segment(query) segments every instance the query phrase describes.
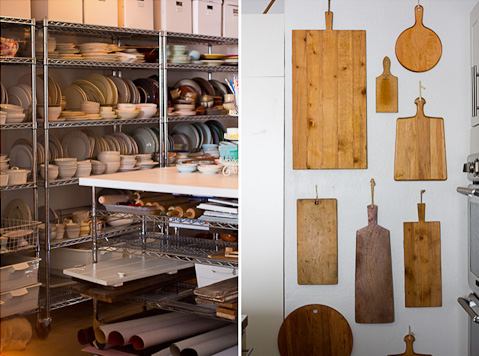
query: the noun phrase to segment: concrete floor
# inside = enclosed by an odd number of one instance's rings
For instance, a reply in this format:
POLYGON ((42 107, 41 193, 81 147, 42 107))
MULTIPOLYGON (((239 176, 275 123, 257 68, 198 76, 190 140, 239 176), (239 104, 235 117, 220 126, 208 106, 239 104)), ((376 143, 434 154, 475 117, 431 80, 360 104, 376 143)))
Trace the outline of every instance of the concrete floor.
MULTIPOLYGON (((91 355, 81 351, 85 346, 80 345, 77 339, 77 334, 78 330, 92 325, 93 315, 92 301, 88 301, 76 305, 61 309, 52 312, 52 327, 49 336, 45 339, 39 339, 35 332, 33 337, 25 351, 5 351, 0 354, 3 356, 86 356, 91 355)), ((36 318, 32 317, 27 319, 33 321, 32 325, 34 328, 34 322, 36 318)))

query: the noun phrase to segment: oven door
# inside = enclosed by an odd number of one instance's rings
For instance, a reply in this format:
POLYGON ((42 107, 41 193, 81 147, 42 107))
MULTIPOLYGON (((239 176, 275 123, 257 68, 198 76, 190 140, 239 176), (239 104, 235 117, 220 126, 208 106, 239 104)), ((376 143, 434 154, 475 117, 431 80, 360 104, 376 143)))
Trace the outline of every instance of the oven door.
POLYGON ((467 196, 468 198, 467 216, 468 232, 468 248, 469 254, 468 258, 469 262, 468 283, 473 292, 477 295, 479 295, 479 184, 475 184, 467 187, 461 187, 457 188, 458 192, 467 196))
POLYGON ((469 324, 468 328, 469 336, 469 356, 475 356, 479 355, 479 301, 475 294, 470 294, 468 298, 458 298, 459 303, 467 313, 469 316, 469 324))

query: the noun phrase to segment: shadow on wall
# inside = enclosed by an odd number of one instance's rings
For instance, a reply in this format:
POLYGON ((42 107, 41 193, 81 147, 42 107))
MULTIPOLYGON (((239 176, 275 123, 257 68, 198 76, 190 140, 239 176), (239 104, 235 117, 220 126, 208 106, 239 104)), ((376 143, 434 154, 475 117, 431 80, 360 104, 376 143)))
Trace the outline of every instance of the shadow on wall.
MULTIPOLYGON (((241 10, 242 14, 262 14, 269 4, 270 4, 271 0, 241 0, 241 10)), ((276 0, 272 5, 267 14, 284 14, 284 4, 285 0, 276 0)))

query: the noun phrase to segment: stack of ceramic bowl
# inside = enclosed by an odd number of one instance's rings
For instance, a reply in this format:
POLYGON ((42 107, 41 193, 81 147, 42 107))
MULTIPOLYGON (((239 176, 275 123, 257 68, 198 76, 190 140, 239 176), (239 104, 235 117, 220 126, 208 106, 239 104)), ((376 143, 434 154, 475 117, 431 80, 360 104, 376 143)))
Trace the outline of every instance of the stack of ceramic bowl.
POLYGON ((77 163, 77 170, 75 176, 76 177, 84 177, 89 176, 92 170, 92 164, 90 160, 84 160, 86 161, 81 161, 77 163))
POLYGON ((17 105, 11 104, 0 104, 1 111, 7 112, 6 113, 6 123, 20 123, 24 121, 26 115, 25 115, 23 107, 17 105))
MULTIPOLYGON (((57 235, 57 229, 56 224, 50 224, 50 240, 54 240, 58 238, 57 235)), ((46 236, 45 231, 46 231, 46 227, 45 224, 40 224, 39 227, 40 238, 41 240, 45 240, 46 236)))
POLYGON ((100 109, 100 105, 98 102, 88 101, 82 101, 80 105, 80 110, 84 112, 86 114, 98 114, 100 109))
POLYGON ((63 238, 65 234, 65 224, 55 224, 56 228, 56 239, 63 239, 63 238))
POLYGON ((136 48, 132 48, 130 49, 126 49, 125 52, 117 52, 116 55, 118 56, 118 60, 121 62, 132 62, 141 63, 145 62, 145 55, 141 53, 138 52, 136 48))
POLYGON ((80 50, 78 49, 74 43, 57 43, 56 46, 58 53, 58 58, 61 59, 71 60, 72 59, 80 60, 83 58, 81 54, 79 54, 80 50))
POLYGON ((191 62, 191 58, 188 55, 188 47, 184 45, 170 45, 167 50, 168 54, 168 63, 179 64, 186 64, 191 62))
POLYGON ((7 112, 5 111, 0 111, 0 125, 4 125, 6 122, 7 112))
POLYGON ((98 160, 106 164, 106 168, 104 173, 108 174, 117 172, 120 167, 120 152, 118 151, 103 151, 98 154, 98 160))
POLYGON ((68 238, 78 238, 80 235, 80 231, 81 227, 80 224, 71 222, 71 223, 64 224, 66 225, 66 230, 68 238))
POLYGON ((81 210, 73 212, 72 217, 73 222, 75 223, 79 223, 86 222, 89 220, 90 216, 90 211, 88 210, 81 210))
POLYGON ((10 159, 9 157, 8 159, 6 154, 4 155, 0 155, 0 172, 7 171, 5 170, 9 169, 9 163, 10 159))
POLYGON ((139 167, 141 170, 150 169, 152 168, 158 163, 152 160, 152 155, 150 154, 139 154, 137 155, 136 156, 137 162, 136 167, 139 167))
POLYGON ((117 117, 117 116, 113 110, 114 109, 110 106, 102 106, 100 109, 100 114, 103 120, 104 119, 110 120, 112 119, 116 119, 117 117))
POLYGON ((92 165, 92 171, 91 173, 95 175, 99 175, 104 173, 106 168, 106 164, 104 162, 96 161, 98 160, 93 160, 91 161, 92 165))
POLYGON ((198 165, 197 168, 201 173, 206 174, 217 174, 223 167, 224 166, 216 165, 198 165))
POLYGON ((140 110, 139 115, 135 118, 142 118, 144 119, 153 117, 156 113, 157 109, 157 105, 156 104, 148 103, 145 103, 141 104, 136 104, 136 108, 140 110))
POLYGON ((140 112, 140 110, 136 108, 136 104, 124 103, 118 103, 116 113, 118 117, 118 119, 132 119, 138 116, 140 112))
POLYGON ((55 159, 55 164, 60 167, 59 168, 59 174, 60 178, 64 179, 68 179, 72 178, 75 174, 77 170, 77 158, 57 158, 59 159, 55 159))
POLYGON ((84 237, 89 235, 90 233, 90 222, 86 221, 80 223, 80 237, 84 237))
POLYGON ((209 155, 215 158, 219 158, 220 156, 220 155, 217 144, 203 144, 203 152, 207 155, 209 155))
MULTIPOLYGON (((60 166, 48 164, 48 180, 51 181, 55 180, 58 177, 59 173, 59 167, 60 166)), ((45 181, 45 164, 41 164, 40 166, 39 173, 40 171, 40 175, 45 181)))
POLYGON ((92 42, 88 43, 79 44, 78 47, 79 47, 84 60, 95 61, 117 61, 119 57, 115 54, 109 54, 110 50, 110 45, 107 43, 92 42))
POLYGON ((136 156, 130 155, 121 155, 120 158, 120 164, 119 171, 128 171, 133 170, 136 164, 136 156))
MULTIPOLYGON (((59 117, 62 111, 62 108, 59 106, 49 106, 48 109, 48 119, 49 121, 53 121, 58 120, 59 117)), ((37 111, 39 115, 42 120, 44 119, 44 106, 42 105, 40 105, 37 107, 37 111)))

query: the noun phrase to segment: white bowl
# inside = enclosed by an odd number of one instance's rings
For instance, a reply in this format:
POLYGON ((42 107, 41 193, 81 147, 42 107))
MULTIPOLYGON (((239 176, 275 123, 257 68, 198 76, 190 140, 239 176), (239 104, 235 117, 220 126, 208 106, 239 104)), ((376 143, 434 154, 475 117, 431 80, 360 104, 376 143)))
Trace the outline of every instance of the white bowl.
POLYGON ((120 152, 116 151, 103 151, 99 153, 97 157, 99 161, 104 162, 111 162, 120 161, 120 152))
POLYGON ((92 169, 91 165, 90 167, 85 167, 87 168, 81 167, 83 168, 77 168, 77 170, 75 174, 75 177, 85 177, 90 176, 92 169))
POLYGON ((92 173, 97 175, 102 174, 104 173, 106 168, 106 164, 102 162, 94 160, 92 160, 92 173))
POLYGON ((77 167, 75 166, 72 168, 68 167, 68 168, 61 166, 59 168, 59 176, 63 179, 68 179, 72 178, 75 174, 77 170, 77 167))
POLYGON ((80 228, 76 229, 70 229, 66 228, 68 229, 66 230, 68 238, 72 239, 74 238, 78 238, 80 235, 80 228))
POLYGON ((117 162, 105 162, 106 164, 105 174, 109 174, 114 173, 118 171, 120 167, 120 163, 119 161, 117 162))
POLYGON ((125 225, 129 225, 133 223, 135 219, 131 218, 121 218, 114 214, 107 217, 107 224, 108 224, 113 227, 116 227, 125 225))
POLYGON ((0 104, 0 108, 2 111, 11 112, 23 112, 23 107, 19 106, 20 105, 8 104, 0 104))
POLYGON ((137 153, 136 158, 138 162, 150 161, 152 157, 152 154, 138 154, 137 153))
POLYGON ((120 160, 125 161, 136 161, 136 156, 134 155, 120 155, 120 160))
POLYGON ((138 116, 140 112, 140 110, 126 111, 116 110, 116 112, 118 119, 132 119, 138 116))
POLYGON ((150 118, 154 116, 156 114, 157 108, 156 104, 150 104, 152 105, 144 104, 137 104, 137 108, 141 111, 140 112, 136 118, 150 118))
POLYGON ((56 158, 55 161, 56 165, 61 167, 62 166, 76 164, 77 160, 77 158, 56 158))
POLYGON ((91 169, 92 164, 90 160, 86 160, 82 161, 78 161, 77 163, 77 167, 80 168, 85 168, 90 167, 91 169))
POLYGON ((117 105, 117 110, 120 111, 130 112, 138 110, 136 104, 126 103, 120 103, 118 104, 117 105))
POLYGON ((6 123, 20 123, 24 121, 26 115, 25 113, 17 112, 9 112, 7 115, 6 119, 6 123))
MULTIPOLYGON (((60 106, 49 106, 48 109, 48 119, 51 120, 56 120, 60 116, 62 109, 60 106)), ((37 110, 38 113, 43 120, 44 118, 44 108, 40 106, 39 106, 37 110)))
MULTIPOLYGON (((48 175, 49 181, 55 180, 58 176, 59 174, 59 170, 58 166, 53 165, 49 165, 48 168, 48 175)), ((44 179, 45 179, 44 172, 45 174, 44 169, 45 165, 43 163, 40 167, 40 176, 44 179)))
POLYGON ((181 173, 193 173, 195 170, 196 172, 197 167, 196 165, 188 164, 177 164, 176 167, 181 173))
POLYGON ((215 174, 219 172, 222 168, 222 166, 216 165, 198 165, 197 169, 202 173, 205 174, 215 174))

